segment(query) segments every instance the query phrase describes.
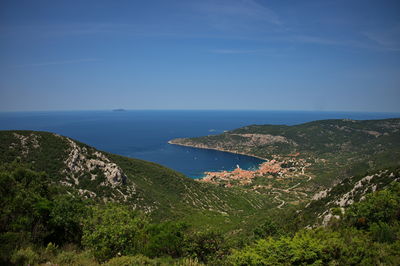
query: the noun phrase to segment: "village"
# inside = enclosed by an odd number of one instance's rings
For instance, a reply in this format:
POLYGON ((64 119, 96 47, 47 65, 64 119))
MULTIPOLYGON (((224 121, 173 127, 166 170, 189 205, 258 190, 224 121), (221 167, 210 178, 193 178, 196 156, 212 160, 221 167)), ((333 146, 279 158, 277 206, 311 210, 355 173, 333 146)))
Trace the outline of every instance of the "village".
POLYGON ((290 177, 292 178, 297 176, 304 175, 304 169, 310 165, 304 158, 297 158, 300 153, 296 153, 287 157, 274 156, 274 159, 261 163, 257 169, 253 170, 246 170, 237 165, 235 169, 231 171, 205 172, 205 177, 197 181, 202 182, 222 185, 227 187, 248 185, 252 183, 254 179, 258 177, 271 178, 285 178, 290 177))

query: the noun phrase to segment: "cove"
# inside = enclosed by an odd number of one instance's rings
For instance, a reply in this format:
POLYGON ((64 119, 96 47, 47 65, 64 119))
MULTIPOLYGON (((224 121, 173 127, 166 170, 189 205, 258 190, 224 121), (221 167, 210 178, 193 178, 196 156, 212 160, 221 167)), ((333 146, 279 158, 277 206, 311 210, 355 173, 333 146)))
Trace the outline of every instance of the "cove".
POLYGON ((378 119, 394 117, 400 115, 395 113, 362 113, 287 111, 207 111, 161 110, 139 110, 117 111, 106 110, 102 111, 63 111, 41 112, 0 112, 0 130, 36 130, 54 132, 78 140, 101 150, 125 156, 146 160, 160 164, 178 171, 192 178, 200 178, 205 171, 213 171, 232 170, 238 165, 243 169, 252 169, 258 166, 263 160, 247 156, 212 150, 206 150, 173 145, 166 143, 171 139, 219 134, 225 131, 253 124, 281 124, 292 125, 315 120, 340 118, 361 119, 378 119))

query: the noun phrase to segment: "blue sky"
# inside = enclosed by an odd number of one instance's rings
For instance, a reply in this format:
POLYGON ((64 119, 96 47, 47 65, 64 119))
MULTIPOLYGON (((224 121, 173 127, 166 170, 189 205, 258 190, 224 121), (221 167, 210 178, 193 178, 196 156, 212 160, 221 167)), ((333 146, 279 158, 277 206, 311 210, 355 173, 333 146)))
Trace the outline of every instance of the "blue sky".
POLYGON ((179 1, 171 0, 121 1, 101 0, 89 1, 1 0, 0 5, 0 111, 52 110, 97 110, 118 108, 135 109, 249 109, 272 110, 330 110, 400 112, 400 2, 382 0, 292 1, 220 0, 179 1))

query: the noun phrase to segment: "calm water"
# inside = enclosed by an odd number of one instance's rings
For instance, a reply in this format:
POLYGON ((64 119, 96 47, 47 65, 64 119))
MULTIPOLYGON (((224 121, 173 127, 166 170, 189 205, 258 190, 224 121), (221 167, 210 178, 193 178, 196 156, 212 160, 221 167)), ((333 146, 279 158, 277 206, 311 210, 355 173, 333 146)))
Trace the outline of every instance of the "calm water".
POLYGON ((292 125, 320 119, 345 118, 356 119, 377 119, 395 117, 400 117, 399 113, 354 113, 320 112, 268 111, 125 111, 121 112, 105 111, 71 111, 69 112, 30 112, 0 113, 0 129, 20 129, 48 131, 64 135, 88 144, 102 150, 126 156, 155 162, 179 171, 190 177, 195 178, 201 177, 204 171, 215 171, 235 168, 237 164, 246 169, 257 167, 261 160, 250 157, 209 150, 203 150, 166 144, 168 140, 179 137, 188 137, 201 136, 221 133, 225 130, 229 130, 252 124, 281 124, 292 125))

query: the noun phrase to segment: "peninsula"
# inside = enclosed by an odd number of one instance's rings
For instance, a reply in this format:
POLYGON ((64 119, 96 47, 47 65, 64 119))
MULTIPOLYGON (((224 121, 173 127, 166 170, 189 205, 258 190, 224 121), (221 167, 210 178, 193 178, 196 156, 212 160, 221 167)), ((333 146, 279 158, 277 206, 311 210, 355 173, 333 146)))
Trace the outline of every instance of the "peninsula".
POLYGON ((371 171, 376 171, 385 165, 396 166, 400 165, 400 119, 368 120, 361 120, 338 119, 334 120, 321 120, 293 126, 279 125, 253 125, 225 132, 221 134, 192 138, 179 138, 168 141, 172 144, 205 149, 210 149, 261 158, 265 160, 257 170, 244 170, 238 167, 232 171, 206 172, 204 178, 198 181, 221 185, 226 187, 239 186, 267 194, 275 194, 288 203, 297 204, 310 198, 313 194, 324 188, 328 188, 352 176, 371 171))

